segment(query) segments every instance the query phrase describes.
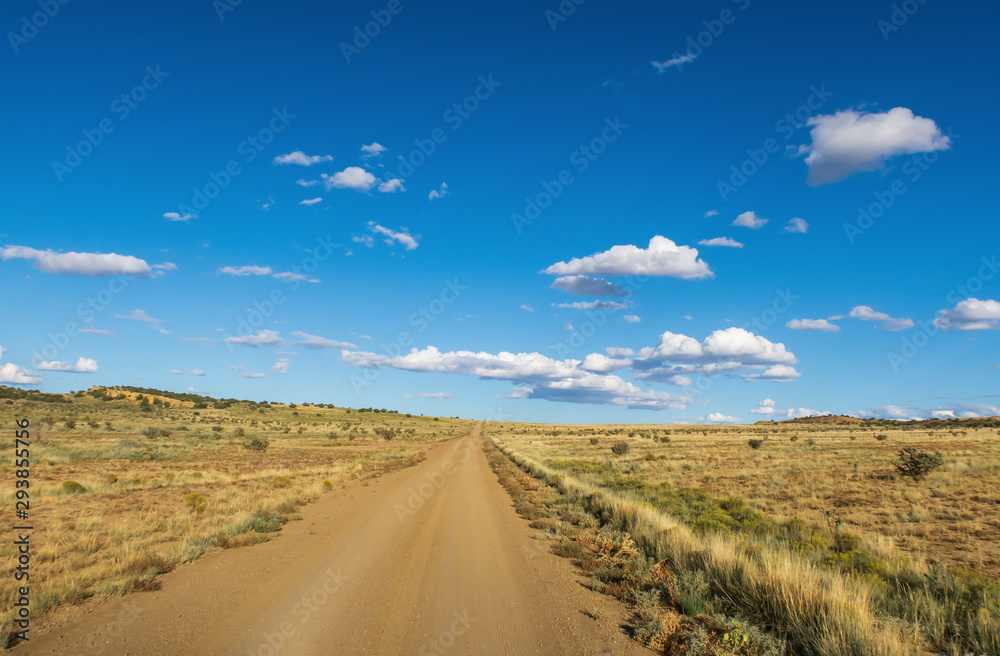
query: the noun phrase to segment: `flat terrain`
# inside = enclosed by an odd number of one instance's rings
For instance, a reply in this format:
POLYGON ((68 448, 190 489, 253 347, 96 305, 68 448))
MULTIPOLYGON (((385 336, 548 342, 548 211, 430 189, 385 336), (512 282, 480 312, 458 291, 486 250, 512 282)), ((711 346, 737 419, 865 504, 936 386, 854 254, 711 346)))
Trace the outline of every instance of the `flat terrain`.
POLYGON ((639 654, 648 652, 622 634, 612 616, 598 623, 583 613, 594 607, 612 606, 605 597, 585 589, 567 562, 540 549, 525 521, 518 517, 487 463, 477 429, 470 435, 433 448, 419 465, 385 475, 366 486, 357 486, 302 509, 303 521, 287 524, 276 539, 250 548, 219 551, 163 577, 161 590, 135 594, 99 605, 64 625, 38 629, 29 646, 16 646, 12 653, 55 654, 375 654, 639 654))

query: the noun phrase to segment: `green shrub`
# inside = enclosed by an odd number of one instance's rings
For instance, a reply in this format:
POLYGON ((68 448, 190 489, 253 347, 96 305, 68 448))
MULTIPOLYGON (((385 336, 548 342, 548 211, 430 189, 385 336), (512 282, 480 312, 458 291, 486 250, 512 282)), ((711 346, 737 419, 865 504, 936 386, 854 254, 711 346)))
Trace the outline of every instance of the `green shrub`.
POLYGON ((245 449, 257 451, 265 451, 268 447, 270 442, 267 437, 255 436, 250 439, 243 442, 243 446, 245 449))
POLYGON ((617 455, 623 455, 627 454, 630 450, 630 443, 622 441, 624 442, 619 442, 613 445, 611 451, 617 455))
POLYGON ((118 477, 114 474, 110 473, 105 476, 107 484, 113 484, 118 482, 118 477))
POLYGON ((880 441, 884 441, 888 439, 888 436, 884 434, 877 434, 874 436, 876 440, 880 441))
POLYGON ((67 481, 62 483, 62 489, 63 493, 68 494, 80 494, 85 492, 86 488, 78 482, 72 481, 67 481))
POLYGON ((912 477, 916 480, 922 479, 926 474, 943 465, 943 455, 939 452, 931 453, 919 451, 912 447, 905 447, 899 451, 899 460, 893 462, 896 470, 899 474, 912 477))
POLYGON ((64 426, 68 429, 74 429, 77 423, 73 420, 67 420, 64 422, 64 426))
POLYGON ((185 498, 185 505, 194 511, 200 514, 207 508, 207 499, 202 495, 198 493, 190 493, 185 498))
POLYGON ((593 445, 598 445, 600 440, 598 439, 600 438, 593 437, 595 438, 590 438, 590 444, 593 445))
POLYGON ((761 447, 763 443, 763 439, 749 439, 748 444, 752 449, 756 450, 761 447))
POLYGON ((276 488, 286 488, 291 486, 292 482, 290 478, 282 476, 275 476, 271 481, 272 487, 276 488))

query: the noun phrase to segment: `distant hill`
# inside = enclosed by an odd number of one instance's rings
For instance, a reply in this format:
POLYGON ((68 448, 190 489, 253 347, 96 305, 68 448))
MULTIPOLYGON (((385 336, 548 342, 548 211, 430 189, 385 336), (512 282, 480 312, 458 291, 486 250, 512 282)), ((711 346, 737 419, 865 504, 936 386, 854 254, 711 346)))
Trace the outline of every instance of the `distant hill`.
POLYGON ((1000 427, 1000 417, 952 418, 937 418, 922 420, 903 420, 872 418, 861 418, 844 415, 826 415, 822 416, 803 417, 779 421, 758 421, 754 425, 795 424, 843 425, 864 427, 871 426, 919 427, 925 429, 1000 427))

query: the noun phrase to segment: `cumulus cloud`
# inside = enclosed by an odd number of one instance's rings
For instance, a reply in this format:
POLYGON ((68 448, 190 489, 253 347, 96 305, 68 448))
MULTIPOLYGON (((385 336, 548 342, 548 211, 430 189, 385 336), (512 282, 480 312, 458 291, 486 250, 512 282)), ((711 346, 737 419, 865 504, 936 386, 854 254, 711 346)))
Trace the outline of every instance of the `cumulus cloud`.
POLYGON ((311 199, 306 199, 299 202, 299 204, 307 206, 311 206, 323 201, 322 197, 316 197, 311 199))
POLYGON ((288 365, 289 361, 287 358, 280 358, 275 360, 271 371, 273 374, 280 375, 287 374, 288 365))
POLYGON ((442 183, 439 189, 430 191, 428 196, 429 200, 439 199, 445 197, 448 192, 448 186, 446 183, 442 183))
POLYGON ((442 392, 434 392, 432 393, 417 393, 414 395, 408 394, 404 395, 404 398, 412 398, 417 397, 437 399, 452 399, 454 395, 452 393, 442 392))
POLYGON ((622 297, 630 294, 627 290, 602 278, 593 278, 581 275, 573 275, 571 276, 560 276, 552 283, 551 288, 577 295, 586 296, 611 296, 622 297))
POLYGON ((707 218, 718 215, 719 211, 714 209, 713 210, 709 210, 707 211, 703 214, 703 218, 707 218))
POLYGON ((840 330, 839 326, 831 323, 825 319, 794 319, 785 323, 786 327, 800 331, 810 331, 835 332, 840 330))
POLYGON ((541 272, 553 275, 597 275, 620 276, 642 275, 651 276, 667 276, 688 279, 699 279, 714 276, 707 263, 698 258, 698 250, 688 246, 679 246, 670 239, 657 235, 650 240, 648 247, 644 249, 633 245, 617 245, 606 251, 597 253, 581 258, 574 258, 567 262, 558 262, 541 272))
POLYGON ((538 353, 516 353, 502 352, 498 354, 464 351, 441 352, 432 345, 422 350, 412 349, 408 354, 395 357, 360 351, 344 351, 341 359, 351 366, 369 368, 387 367, 416 372, 434 372, 473 376, 485 379, 510 381, 523 390, 524 398, 537 398, 563 402, 618 405, 633 408, 660 409, 681 409, 694 400, 687 396, 652 390, 645 390, 614 375, 591 372, 582 369, 580 360, 554 360, 538 353))
POLYGON ((724 247, 743 248, 744 244, 732 239, 728 237, 716 237, 718 238, 707 239, 699 241, 699 245, 708 246, 724 247))
POLYGON ((327 190, 334 188, 345 189, 353 189, 357 191, 368 191, 375 185, 376 179, 373 174, 360 167, 351 166, 331 176, 327 174, 322 174, 321 178, 327 190))
POLYGON ((985 300, 974 298, 968 298, 956 304, 954 308, 939 311, 938 316, 933 320, 934 325, 942 329, 951 331, 994 330, 1000 329, 1000 302, 991 299, 985 300))
POLYGON ((642 319, 637 315, 624 315, 623 318, 626 322, 634 324, 635 323, 639 323, 642 319))
POLYGON ((0 248, 0 256, 3 260, 22 259, 34 261, 34 268, 42 272, 63 275, 76 275, 90 277, 117 275, 124 275, 147 278, 152 277, 152 271, 147 262, 137 257, 112 253, 100 253, 74 252, 58 253, 52 250, 39 250, 29 247, 13 245, 0 248))
POLYGON ((401 228, 401 231, 395 231, 377 224, 373 221, 369 221, 367 225, 369 230, 373 233, 385 236, 384 242, 391 247, 394 243, 398 243, 404 246, 406 250, 412 250, 417 248, 419 244, 417 240, 421 237, 418 235, 414 236, 410 234, 406 228, 401 228))
POLYGON ((310 166, 317 163, 332 161, 334 157, 327 155, 323 156, 317 155, 310 156, 301 151, 294 151, 285 155, 280 155, 274 158, 273 164, 278 165, 286 165, 291 164, 305 166, 310 166))
POLYGON ((368 158, 381 156, 381 154, 387 149, 376 141, 370 144, 361 146, 362 158, 368 158))
POLYGON ((396 178, 395 178, 379 183, 378 190, 383 193, 395 193, 401 191, 406 191, 403 185, 403 180, 396 178))
POLYGON ((849 318, 859 319, 865 321, 882 321, 881 327, 886 330, 891 331, 899 331, 913 327, 914 323, 911 319, 905 318, 894 318, 885 313, 876 311, 869 306, 855 306, 847 315, 832 316, 830 319, 835 320, 849 318))
POLYGON ((296 185, 297 184, 304 187, 309 187, 314 186, 321 183, 317 180, 310 180, 300 179, 296 181, 296 185))
POLYGON ((677 375, 694 374, 714 375, 749 370, 757 372, 745 374, 744 378, 784 381, 799 375, 790 365, 796 362, 795 356, 782 343, 775 343, 741 328, 733 327, 715 331, 702 342, 686 335, 669 332, 662 333, 658 346, 642 348, 632 365, 639 379, 672 382, 677 375))
POLYGON ((586 310, 602 309, 611 310, 619 310, 629 308, 628 304, 615 302, 601 301, 590 301, 588 302, 578 302, 557 304, 557 308, 566 308, 586 310))
POLYGON ((747 211, 738 215, 736 219, 732 223, 733 226, 745 227, 756 230, 762 228, 769 220, 758 216, 754 211, 747 211))
POLYGON ((114 317, 120 319, 132 320, 146 323, 162 334, 171 334, 171 331, 166 330, 161 327, 162 319, 158 319, 151 317, 143 310, 139 309, 135 309, 131 313, 124 315, 115 314, 114 317))
POLYGON ((628 357, 620 358, 611 357, 596 353, 591 353, 585 357, 580 367, 587 371, 606 373, 620 370, 630 366, 631 361, 628 357))
POLYGON ((785 411, 786 418, 791 419, 816 416, 827 416, 831 414, 829 411, 820 411, 808 408, 793 408, 785 411))
POLYGON ((189 213, 181 214, 177 212, 167 212, 162 215, 164 219, 173 222, 186 222, 191 220, 197 218, 196 214, 189 213))
POLYGON ((266 266, 246 265, 237 267, 229 266, 219 267, 218 273, 236 276, 248 276, 253 275, 257 276, 266 275, 272 275, 272 267, 266 266))
POLYGON ((753 373, 745 375, 744 378, 748 380, 769 380, 775 382, 790 382, 801 375, 794 367, 787 365, 780 364, 768 367, 761 373, 753 373))
POLYGON ((769 416, 777 412, 774 400, 767 398, 758 403, 758 408, 749 410, 751 414, 755 414, 769 416))
POLYGON ((946 150, 951 146, 950 138, 943 135, 933 120, 917 116, 908 108, 898 107, 882 113, 869 113, 852 109, 840 111, 832 115, 819 115, 809 119, 812 143, 800 147, 799 153, 808 153, 805 162, 809 169, 807 184, 822 185, 842 180, 857 173, 882 169, 888 159, 901 155, 946 150))
MULTIPOLYGON (((6 384, 23 385, 36 385, 42 382, 43 376, 25 369, 15 364, 7 362, 0 365, 0 383, 6 384)), ((0 357, 2 357, 2 349, 0 349, 0 357)))
POLYGON ((715 413, 711 413, 702 420, 711 423, 717 423, 738 424, 743 422, 740 418, 729 416, 717 412, 715 413))
POLYGON ((295 342, 296 345, 315 350, 330 349, 357 349, 358 347, 352 343, 334 340, 319 336, 306 333, 302 331, 295 331, 290 334, 294 337, 298 337, 300 340, 295 342))
POLYGON ((173 369, 169 371, 168 370, 168 374, 175 375, 183 375, 183 371, 179 369, 173 369))
POLYGON ((85 358, 81 356, 75 364, 61 361, 52 361, 42 362, 36 365, 36 369, 47 371, 53 371, 73 373, 92 373, 98 371, 98 365, 96 361, 92 359, 85 358))
POLYGON ((808 224, 804 219, 798 218, 792 218, 784 228, 784 231, 790 233, 795 233, 806 234, 808 231, 808 224))

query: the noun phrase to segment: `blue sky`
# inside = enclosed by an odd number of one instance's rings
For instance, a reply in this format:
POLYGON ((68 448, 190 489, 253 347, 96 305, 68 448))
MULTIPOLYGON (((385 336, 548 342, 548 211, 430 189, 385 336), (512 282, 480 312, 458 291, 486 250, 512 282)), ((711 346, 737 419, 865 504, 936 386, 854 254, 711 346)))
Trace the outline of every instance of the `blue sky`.
POLYGON ((993 4, 843 2, 827 6, 746 0, 676 6, 582 2, 471 6, 467 3, 371 2, 274 4, 185 1, 159 6, 19 0, 0 9, 7 44, 3 53, 6 201, 0 231, 0 273, 7 310, 0 328, 0 382, 51 391, 124 384, 256 399, 395 408, 403 412, 561 422, 722 422, 825 412, 899 418, 998 414, 1000 310, 997 261, 994 64, 1000 57, 992 30, 1000 12, 993 4))

